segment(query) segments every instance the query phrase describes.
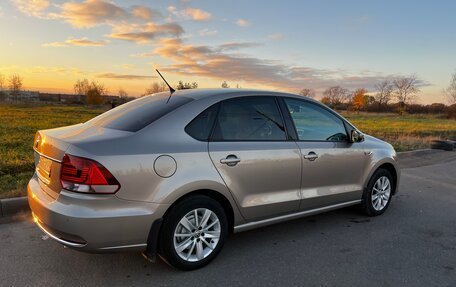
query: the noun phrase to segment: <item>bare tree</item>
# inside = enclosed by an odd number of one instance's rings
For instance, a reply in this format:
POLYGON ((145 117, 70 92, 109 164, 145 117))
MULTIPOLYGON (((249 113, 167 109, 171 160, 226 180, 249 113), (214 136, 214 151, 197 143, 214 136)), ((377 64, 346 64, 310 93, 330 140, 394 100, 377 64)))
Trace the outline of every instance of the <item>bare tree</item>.
POLYGON ((398 78, 393 81, 393 83, 395 90, 395 95, 398 101, 399 102, 404 104, 405 105, 410 102, 413 98, 420 90, 418 87, 419 81, 415 74, 411 76, 398 78))
POLYGON ((316 95, 315 90, 307 88, 302 89, 299 93, 299 95, 311 98, 315 98, 316 95))
POLYGON ((190 89, 196 89, 198 87, 198 83, 196 82, 191 83, 191 84, 186 82, 184 83, 183 81, 179 81, 177 86, 176 88, 177 90, 190 89))
POLYGON ((1 73, 0 76, 0 100, 2 100, 5 96, 5 91, 4 93, 5 85, 5 78, 1 73))
POLYGON ((153 94, 161 92, 168 90, 168 88, 165 83, 162 83, 160 84, 156 82, 153 82, 150 87, 146 89, 145 94, 146 95, 153 94))
POLYGON ((377 102, 378 102, 379 106, 386 106, 391 99, 393 90, 393 85, 390 80, 385 80, 375 85, 375 90, 376 88, 377 92, 374 97, 377 102))
POLYGON ((74 85, 74 93, 80 96, 78 100, 84 102, 81 96, 85 96, 85 102, 88 104, 93 104, 97 105, 103 103, 103 99, 102 96, 108 95, 108 89, 102 84, 94 81, 90 82, 86 79, 80 80, 79 78, 74 85))
POLYGON ((223 81, 221 85, 221 88, 230 88, 230 87, 227 83, 226 81, 223 81))
POLYGON ((117 94, 119 98, 124 98, 128 97, 128 93, 122 88, 119 88, 118 92, 117 93, 117 94))
POLYGON ((5 87, 5 78, 1 73, 0 75, 0 91, 3 91, 5 87))
POLYGON ((323 93, 324 98, 326 98, 330 106, 334 107, 346 101, 350 96, 350 91, 347 89, 343 88, 339 86, 332 86, 334 87, 327 88, 323 93))
POLYGON ((456 104, 456 71, 452 76, 449 86, 445 89, 444 88, 444 93, 446 97, 449 104, 452 105, 452 104, 456 104))
POLYGON ((98 105, 103 104, 104 101, 103 96, 107 95, 108 94, 108 90, 103 84, 93 81, 92 81, 90 85, 90 89, 87 92, 86 96, 86 100, 87 104, 98 105))
POLYGON ((14 74, 10 76, 9 81, 9 86, 10 94, 12 94, 16 99, 17 100, 18 95, 19 95, 23 85, 23 78, 16 74, 14 74))
POLYGON ((79 79, 78 79, 74 85, 74 93, 81 96, 84 95, 84 96, 87 95, 87 94, 90 89, 90 85, 89 81, 85 78, 83 80, 79 79))

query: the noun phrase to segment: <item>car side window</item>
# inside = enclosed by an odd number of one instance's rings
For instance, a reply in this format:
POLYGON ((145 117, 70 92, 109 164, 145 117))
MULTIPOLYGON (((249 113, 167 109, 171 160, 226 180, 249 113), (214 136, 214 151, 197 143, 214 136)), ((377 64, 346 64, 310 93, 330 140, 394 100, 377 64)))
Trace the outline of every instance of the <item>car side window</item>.
POLYGON ((217 141, 271 141, 286 140, 286 136, 284 124, 278 107, 274 97, 268 97, 254 96, 252 97, 243 97, 226 100, 221 103, 217 119, 216 119, 214 132, 212 136, 212 140, 217 141))
POLYGON ((185 131, 192 137, 198 140, 204 141, 208 140, 211 132, 219 104, 215 104, 205 110, 201 113, 195 118, 186 126, 185 131))
POLYGON ((348 139, 344 124, 342 120, 324 108, 312 103, 306 101, 288 98, 285 101, 293 121, 295 125, 299 140, 308 141, 345 141, 348 139))

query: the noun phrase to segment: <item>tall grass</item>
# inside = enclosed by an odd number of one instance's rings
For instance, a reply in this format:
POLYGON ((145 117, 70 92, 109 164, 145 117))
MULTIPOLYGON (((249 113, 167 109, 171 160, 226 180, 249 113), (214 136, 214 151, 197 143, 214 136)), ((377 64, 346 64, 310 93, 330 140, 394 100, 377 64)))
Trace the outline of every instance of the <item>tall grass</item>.
MULTIPOLYGON (((26 185, 33 173, 34 167, 32 146, 34 135, 37 130, 46 129, 75 124, 83 122, 105 111, 103 108, 94 108, 79 106, 20 105, 14 105, 0 104, 0 198, 25 195, 26 191, 26 185)), ((432 115, 406 115, 400 116, 393 114, 349 113, 343 115, 364 132, 390 142, 399 151, 427 148, 432 140, 452 137, 456 137, 456 120, 443 119, 432 115)))

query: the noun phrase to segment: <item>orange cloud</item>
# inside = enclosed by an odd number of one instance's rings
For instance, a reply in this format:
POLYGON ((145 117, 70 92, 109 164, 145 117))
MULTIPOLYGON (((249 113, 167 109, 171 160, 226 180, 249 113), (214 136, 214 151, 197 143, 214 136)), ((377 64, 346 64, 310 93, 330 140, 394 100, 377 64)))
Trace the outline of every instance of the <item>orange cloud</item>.
POLYGON ((123 80, 147 80, 157 78, 156 76, 141 75, 127 74, 107 73, 103 73, 95 75, 98 78, 112 79, 123 80))
POLYGON ((86 46, 97 47, 104 46, 109 42, 105 41, 96 41, 88 40, 90 39, 83 37, 85 38, 75 39, 69 39, 63 42, 56 42, 46 43, 42 45, 45 47, 62 47, 75 46, 79 46, 88 47, 86 46))
POLYGON ((250 26, 250 22, 248 20, 244 19, 238 19, 236 22, 237 25, 241 27, 245 27, 250 26))
POLYGON ((162 17, 160 12, 156 11, 144 6, 134 6, 132 10, 132 14, 133 16, 147 21, 147 20, 151 20, 153 18, 157 18, 162 17))
POLYGON ((182 10, 178 10, 175 6, 168 6, 168 11, 172 13, 174 15, 184 19, 190 19, 196 21, 206 21, 212 18, 212 14, 208 12, 201 9, 191 8, 187 8, 182 10))
POLYGON ((124 24, 114 27, 113 32, 107 36, 107 37, 140 43, 144 43, 162 36, 173 36, 177 37, 181 35, 184 31, 182 27, 175 23, 158 24, 151 22, 144 24, 124 24))
POLYGON ((89 28, 98 24, 127 19, 129 17, 129 13, 124 9, 112 3, 100 0, 87 0, 81 3, 71 2, 64 3, 61 7, 61 12, 58 16, 68 22, 75 27, 80 28, 89 28))
MULTIPOLYGON (((160 67, 161 70, 181 76, 191 75, 207 79, 237 81, 248 83, 248 85, 257 85, 296 92, 305 87, 320 90, 330 86, 341 85, 348 88, 365 87, 370 87, 379 81, 389 77, 373 73, 352 74, 342 71, 335 71, 290 65, 279 61, 269 60, 242 55, 228 53, 219 46, 214 47, 202 45, 193 45, 184 43, 182 39, 160 39, 157 43, 157 48, 152 52, 172 62, 172 64, 160 67)), ((239 48, 252 45, 252 43, 227 43, 234 48, 239 48)))
POLYGON ((48 8, 50 4, 50 0, 12 0, 13 3, 20 12, 27 15, 41 18, 45 16, 44 11, 48 8))

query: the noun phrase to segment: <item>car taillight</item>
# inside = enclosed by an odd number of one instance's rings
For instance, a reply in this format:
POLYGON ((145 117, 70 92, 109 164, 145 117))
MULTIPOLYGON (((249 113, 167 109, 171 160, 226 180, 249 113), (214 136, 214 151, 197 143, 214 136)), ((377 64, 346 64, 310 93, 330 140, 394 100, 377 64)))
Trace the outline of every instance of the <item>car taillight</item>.
POLYGON ((70 191, 88 193, 102 193, 104 194, 117 192, 120 188, 120 184, 108 170, 98 162, 89 159, 66 154, 65 153, 61 166, 60 180, 63 188, 70 191))

